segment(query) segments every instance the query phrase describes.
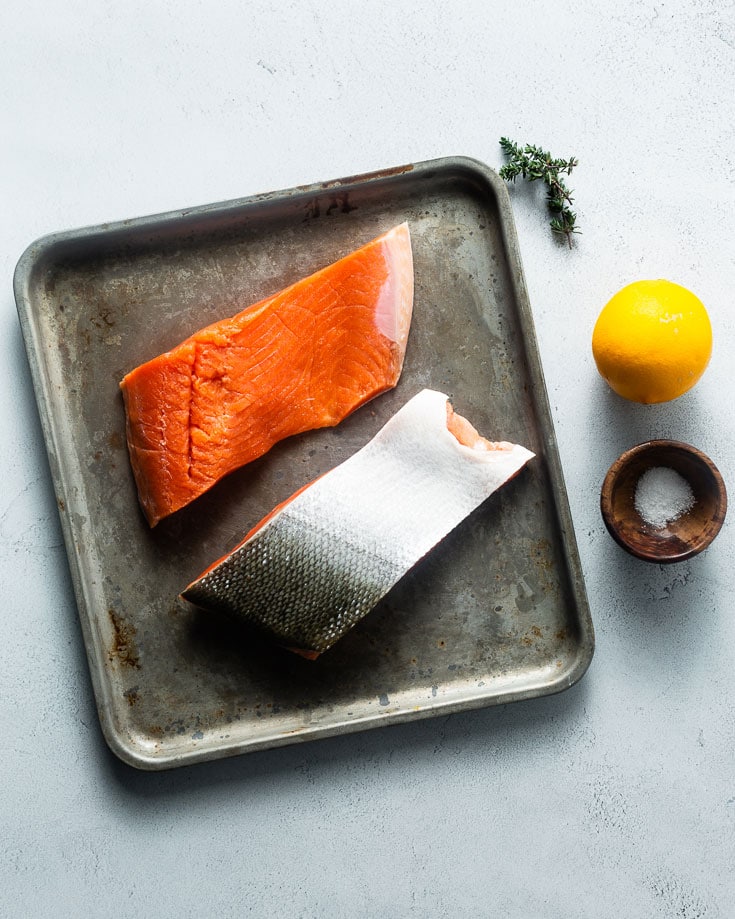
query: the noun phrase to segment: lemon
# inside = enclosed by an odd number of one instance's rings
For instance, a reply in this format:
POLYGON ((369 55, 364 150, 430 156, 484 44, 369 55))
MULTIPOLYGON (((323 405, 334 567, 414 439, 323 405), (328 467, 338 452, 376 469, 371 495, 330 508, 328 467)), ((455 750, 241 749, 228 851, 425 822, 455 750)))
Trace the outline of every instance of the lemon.
POLYGON ((645 404, 665 402, 677 398, 693 387, 707 367, 712 352, 712 330, 708 314, 702 302, 689 290, 668 280, 637 280, 618 291, 601 311, 593 330, 592 351, 599 372, 615 392, 627 399, 645 404))

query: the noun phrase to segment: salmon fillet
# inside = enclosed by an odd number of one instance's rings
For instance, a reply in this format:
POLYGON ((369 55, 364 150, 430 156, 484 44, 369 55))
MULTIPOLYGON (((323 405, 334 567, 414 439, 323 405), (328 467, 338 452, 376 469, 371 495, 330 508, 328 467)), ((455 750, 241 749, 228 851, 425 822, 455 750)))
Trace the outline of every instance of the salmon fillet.
POLYGON ((226 319, 205 327, 171 350, 133 369, 120 383, 126 412, 127 443, 140 503, 151 527, 202 494, 228 473, 261 456, 283 438, 317 428, 336 425, 362 404, 396 385, 402 370, 413 306, 413 264, 409 228, 404 222, 329 266, 226 319))
POLYGON ((263 519, 234 550, 208 568, 182 592, 183 598, 198 606, 234 615, 285 647, 312 659, 328 649, 378 603, 394 584, 480 504, 521 469, 534 454, 520 445, 485 440, 466 419, 454 413, 445 394, 425 389, 408 402, 361 451, 292 496, 263 519))

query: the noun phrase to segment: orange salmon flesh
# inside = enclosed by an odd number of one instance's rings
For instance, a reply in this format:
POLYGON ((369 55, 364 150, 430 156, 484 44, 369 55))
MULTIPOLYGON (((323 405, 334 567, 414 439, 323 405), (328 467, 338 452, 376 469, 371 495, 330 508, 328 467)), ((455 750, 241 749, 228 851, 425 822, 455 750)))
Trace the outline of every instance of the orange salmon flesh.
POLYGON ((120 383, 126 414, 127 443, 140 503, 151 527, 197 498, 227 474, 265 454, 279 440, 309 430, 336 425, 359 406, 396 385, 402 370, 413 306, 413 262, 409 228, 404 222, 329 266, 230 317, 203 328, 171 350, 133 369, 120 383))

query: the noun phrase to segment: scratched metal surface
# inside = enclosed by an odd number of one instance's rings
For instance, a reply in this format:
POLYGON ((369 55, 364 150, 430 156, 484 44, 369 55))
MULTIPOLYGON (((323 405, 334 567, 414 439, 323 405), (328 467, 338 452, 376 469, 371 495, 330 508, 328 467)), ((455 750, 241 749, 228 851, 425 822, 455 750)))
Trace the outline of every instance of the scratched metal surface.
POLYGON ((46 237, 29 247, 16 269, 16 298, 50 462, 101 724, 109 745, 123 760, 139 768, 157 769, 563 690, 582 676, 593 654, 593 631, 547 401, 506 189, 490 169, 471 159, 449 158, 236 201, 46 237), (139 510, 125 445, 124 412, 117 383, 127 371, 173 345, 208 322, 230 314, 321 267, 404 219, 410 223, 415 259, 415 307, 404 372, 396 389, 359 410, 338 428, 292 437, 150 532, 139 510), (538 454, 522 474, 497 493, 398 584, 385 600, 331 651, 313 663, 257 641, 237 626, 193 609, 178 599, 178 592, 278 502, 362 446, 408 397, 426 386, 441 389, 486 437, 522 442, 538 454))

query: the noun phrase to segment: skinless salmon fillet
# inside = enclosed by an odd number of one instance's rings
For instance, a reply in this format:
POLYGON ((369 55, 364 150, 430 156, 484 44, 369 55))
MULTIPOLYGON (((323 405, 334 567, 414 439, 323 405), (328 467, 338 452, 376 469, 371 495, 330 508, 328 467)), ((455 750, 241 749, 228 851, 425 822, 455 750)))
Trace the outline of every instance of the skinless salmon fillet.
POLYGON ((413 263, 409 228, 404 222, 331 265, 234 315, 202 329, 171 350, 130 371, 120 383, 126 412, 127 443, 140 502, 150 526, 194 500, 227 474, 262 455, 283 438, 313 429, 336 425, 359 406, 396 385, 402 371, 413 306, 413 263))
POLYGON ((313 659, 329 648, 367 614, 412 567, 496 490, 516 475, 534 454, 518 444, 488 441, 462 416, 455 414, 445 394, 426 389, 407 402, 365 447, 275 508, 230 552, 212 565, 182 592, 183 598, 198 606, 235 616, 275 642, 313 659))

